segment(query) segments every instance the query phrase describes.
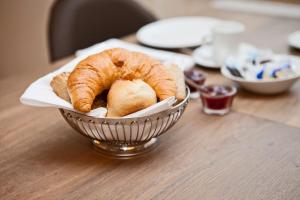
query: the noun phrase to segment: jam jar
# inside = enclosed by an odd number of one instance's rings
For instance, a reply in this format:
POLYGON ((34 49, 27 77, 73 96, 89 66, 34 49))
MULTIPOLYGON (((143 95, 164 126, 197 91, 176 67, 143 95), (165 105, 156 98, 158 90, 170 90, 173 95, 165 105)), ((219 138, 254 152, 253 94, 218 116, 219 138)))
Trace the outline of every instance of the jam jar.
POLYGON ((232 86, 212 85, 207 85, 209 86, 204 86, 200 88, 200 98, 202 102, 203 107, 203 111, 207 114, 214 114, 223 115, 229 112, 232 106, 233 101, 235 94, 236 96, 237 91, 236 87, 232 86))
POLYGON ((184 71, 185 79, 186 84, 189 86, 191 93, 191 98, 198 98, 199 96, 199 89, 204 83, 206 79, 206 74, 200 70, 198 69, 193 68, 186 71, 184 71))

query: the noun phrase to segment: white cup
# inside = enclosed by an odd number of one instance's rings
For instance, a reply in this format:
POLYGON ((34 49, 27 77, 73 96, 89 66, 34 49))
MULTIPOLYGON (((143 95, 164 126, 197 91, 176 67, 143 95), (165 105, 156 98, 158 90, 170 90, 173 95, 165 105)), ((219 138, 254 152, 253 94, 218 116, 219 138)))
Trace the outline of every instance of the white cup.
POLYGON ((245 30, 245 26, 242 24, 238 22, 232 21, 220 21, 222 22, 216 24, 212 29, 212 37, 213 43, 212 47, 213 59, 215 63, 219 66, 223 64, 227 57, 231 55, 236 54, 238 50, 238 46, 242 39, 242 34, 245 30))

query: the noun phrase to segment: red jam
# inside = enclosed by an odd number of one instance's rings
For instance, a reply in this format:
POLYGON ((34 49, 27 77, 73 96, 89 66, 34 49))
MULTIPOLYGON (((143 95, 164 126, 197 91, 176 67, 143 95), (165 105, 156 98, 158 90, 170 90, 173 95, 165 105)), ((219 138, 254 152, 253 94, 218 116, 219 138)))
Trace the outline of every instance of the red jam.
POLYGON ((204 84, 206 78, 205 74, 201 71, 196 69, 191 69, 187 71, 184 71, 185 78, 186 82, 189 87, 191 92, 197 92, 200 86, 204 84))
POLYGON ((201 89, 200 93, 200 97, 202 101, 203 107, 204 112, 208 114, 226 114, 230 109, 232 105, 233 99, 237 91, 235 87, 231 86, 218 86, 214 85, 212 86, 205 86, 201 89))

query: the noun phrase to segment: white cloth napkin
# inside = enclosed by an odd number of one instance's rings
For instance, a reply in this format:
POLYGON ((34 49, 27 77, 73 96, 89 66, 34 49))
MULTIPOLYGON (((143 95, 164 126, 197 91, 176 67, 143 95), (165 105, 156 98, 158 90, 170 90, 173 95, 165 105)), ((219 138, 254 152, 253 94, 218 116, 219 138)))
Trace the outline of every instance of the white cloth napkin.
POLYGON ((144 109, 126 116, 124 116, 124 118, 128 118, 139 117, 145 116, 156 113, 166 110, 170 109, 175 102, 176 102, 176 98, 174 97, 170 97, 166 99, 153 105, 148 107, 144 109))
MULTIPOLYGON (((47 107, 62 108, 77 112, 70 103, 62 99, 55 94, 51 88, 50 83, 53 77, 58 74, 64 72, 68 72, 72 71, 78 62, 87 57, 87 56, 105 49, 116 47, 120 47, 132 50, 143 52, 155 58, 163 61, 172 62, 184 68, 190 67, 194 64, 192 58, 188 56, 180 54, 157 50, 152 49, 139 46, 128 43, 116 39, 112 39, 95 45, 84 50, 79 50, 76 54, 78 57, 74 59, 65 65, 55 71, 44 76, 34 82, 28 87, 20 98, 21 103, 32 106, 41 107, 47 107), (138 49, 141 48, 142 50, 138 49)), ((125 117, 134 117, 143 116, 162 111, 171 108, 175 101, 175 97, 173 97, 165 100, 145 109, 132 114, 125 117)), ((86 115, 101 118, 105 117, 107 112, 107 108, 97 108, 86 114, 86 115)))
MULTIPOLYGON (((77 112, 79 111, 74 110, 72 105, 68 102, 57 96, 53 91, 50 85, 50 83, 53 77, 58 74, 62 72, 67 72, 72 70, 76 64, 77 63, 82 59, 80 58, 76 58, 69 63, 65 65, 59 69, 41 78, 34 82, 27 88, 23 94, 20 99, 21 103, 32 106, 41 107, 47 107, 62 108, 73 111, 77 112)), ((86 113, 86 115, 94 117, 100 117, 98 118, 104 117, 106 116, 107 110, 106 108, 97 108, 88 113, 86 113)))

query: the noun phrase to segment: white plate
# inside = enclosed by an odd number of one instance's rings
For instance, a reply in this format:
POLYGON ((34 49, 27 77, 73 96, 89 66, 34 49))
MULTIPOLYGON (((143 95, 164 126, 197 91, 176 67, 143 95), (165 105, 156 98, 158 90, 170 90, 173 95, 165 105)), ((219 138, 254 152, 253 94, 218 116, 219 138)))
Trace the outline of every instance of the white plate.
POLYGON ((295 31, 297 32, 294 32, 288 36, 288 39, 289 45, 295 48, 296 48, 300 49, 300 31, 295 31))
POLYGON ((138 41, 142 43, 153 47, 164 48, 182 48, 199 46, 203 43, 204 37, 210 34, 212 28, 219 20, 215 18, 205 17, 176 17, 157 21, 144 26, 137 31, 137 37, 138 41))
MULTIPOLYGON (((268 95, 272 94, 276 94, 284 92, 290 89, 295 82, 300 78, 300 58, 296 56, 290 56, 290 57, 293 61, 295 63, 294 67, 294 71, 297 73, 295 76, 286 78, 285 79, 273 80, 245 80, 245 79, 233 76, 227 69, 225 65, 221 67, 221 71, 222 75, 238 84, 243 88, 247 90, 255 93, 268 95)), ((276 55, 279 57, 283 56, 285 57, 288 55, 276 55)))
POLYGON ((194 60, 196 63, 197 64, 204 67, 209 68, 219 69, 221 67, 217 65, 213 59, 212 54, 213 56, 213 52, 212 45, 204 45, 200 47, 196 49, 195 49, 192 56, 193 56, 194 60))

